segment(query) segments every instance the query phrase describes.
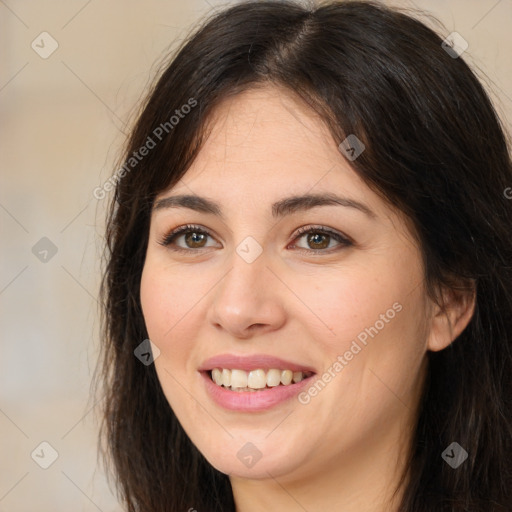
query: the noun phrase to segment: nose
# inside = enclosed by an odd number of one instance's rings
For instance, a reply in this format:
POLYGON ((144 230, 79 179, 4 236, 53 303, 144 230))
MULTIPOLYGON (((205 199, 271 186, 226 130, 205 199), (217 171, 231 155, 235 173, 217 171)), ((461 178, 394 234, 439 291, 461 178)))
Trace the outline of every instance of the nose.
POLYGON ((261 334, 279 329, 286 321, 285 311, 282 294, 285 293, 281 282, 267 266, 269 262, 264 251, 255 261, 248 263, 234 250, 233 256, 229 261, 231 267, 220 281, 213 292, 208 315, 208 321, 218 329, 223 329, 232 336, 241 339, 248 339, 257 334, 261 334))

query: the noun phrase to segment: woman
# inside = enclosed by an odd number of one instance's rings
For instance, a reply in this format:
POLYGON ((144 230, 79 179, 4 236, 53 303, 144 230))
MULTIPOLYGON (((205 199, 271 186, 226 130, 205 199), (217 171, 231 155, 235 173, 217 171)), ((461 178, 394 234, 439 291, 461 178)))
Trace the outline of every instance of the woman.
POLYGON ((321 511, 511 511, 512 209, 504 191, 512 184, 512 165, 504 131, 486 93, 460 55, 429 28, 403 13, 369 2, 332 2, 309 8, 286 2, 245 2, 213 16, 183 45, 150 93, 128 142, 109 215, 107 265, 104 278, 105 334, 102 374, 106 394, 104 424, 106 449, 123 501, 129 511, 321 511))

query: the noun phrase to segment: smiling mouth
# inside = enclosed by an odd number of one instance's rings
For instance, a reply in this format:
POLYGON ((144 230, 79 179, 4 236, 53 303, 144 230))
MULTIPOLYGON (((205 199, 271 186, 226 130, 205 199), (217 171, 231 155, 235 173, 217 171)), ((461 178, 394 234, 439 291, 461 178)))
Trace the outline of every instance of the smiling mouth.
POLYGON ((262 369, 257 369, 248 372, 238 369, 215 368, 207 372, 210 378, 217 386, 237 392, 255 392, 278 387, 291 386, 313 376, 315 373, 308 371, 294 371, 286 369, 270 369, 266 370, 262 369))

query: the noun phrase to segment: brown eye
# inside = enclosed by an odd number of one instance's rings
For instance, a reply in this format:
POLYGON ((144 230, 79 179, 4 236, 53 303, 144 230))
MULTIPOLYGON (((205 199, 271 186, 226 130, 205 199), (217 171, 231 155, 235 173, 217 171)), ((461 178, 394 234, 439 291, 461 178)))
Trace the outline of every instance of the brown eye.
MULTIPOLYGON (((353 245, 353 242, 344 236, 327 228, 321 227, 309 227, 307 228, 300 228, 295 236, 295 240, 305 238, 307 247, 296 246, 300 252, 312 253, 331 252, 330 248, 335 250, 353 245), (332 244, 333 241, 337 243, 333 249, 332 244)), ((176 251, 189 253, 212 246, 207 245, 208 236, 213 238, 209 232, 198 226, 190 225, 177 228, 165 236, 159 243, 164 246, 176 251), (183 238, 183 243, 176 243, 182 238, 183 238)))
POLYGON ((300 249, 310 253, 313 252, 331 252, 324 249, 328 249, 332 241, 339 243, 337 249, 354 245, 348 238, 327 228, 321 227, 307 227, 305 228, 300 228, 297 233, 295 239, 305 238, 306 240, 307 247, 296 246, 300 249))
POLYGON ((193 231, 193 232, 188 231, 187 234, 183 235, 187 245, 192 248, 200 248, 204 246, 204 243, 208 235, 203 233, 193 231))
POLYGON ((195 249, 202 249, 208 247, 206 244, 208 237, 212 236, 206 231, 198 226, 190 225, 180 227, 165 235, 163 239, 158 242, 162 245, 168 247, 173 250, 187 252, 191 252, 195 249), (180 244, 175 243, 182 237, 184 241, 180 244))
POLYGON ((314 233, 316 234, 308 234, 307 236, 307 240, 308 244, 313 244, 312 250, 313 249, 325 249, 329 244, 330 239, 330 235, 324 234, 314 233))

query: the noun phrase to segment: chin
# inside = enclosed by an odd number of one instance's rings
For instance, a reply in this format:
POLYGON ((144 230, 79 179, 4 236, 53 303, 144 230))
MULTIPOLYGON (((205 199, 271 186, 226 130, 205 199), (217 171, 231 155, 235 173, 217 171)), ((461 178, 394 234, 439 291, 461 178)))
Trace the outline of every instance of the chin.
POLYGON ((251 479, 265 479, 290 475, 297 472, 297 468, 303 468, 302 461, 306 458, 300 456, 296 449, 285 447, 277 440, 264 439, 269 434, 265 433, 260 440, 247 441, 248 435, 220 442, 214 450, 211 443, 204 451, 200 445, 196 445, 203 455, 214 468, 223 473, 232 477, 251 479))

